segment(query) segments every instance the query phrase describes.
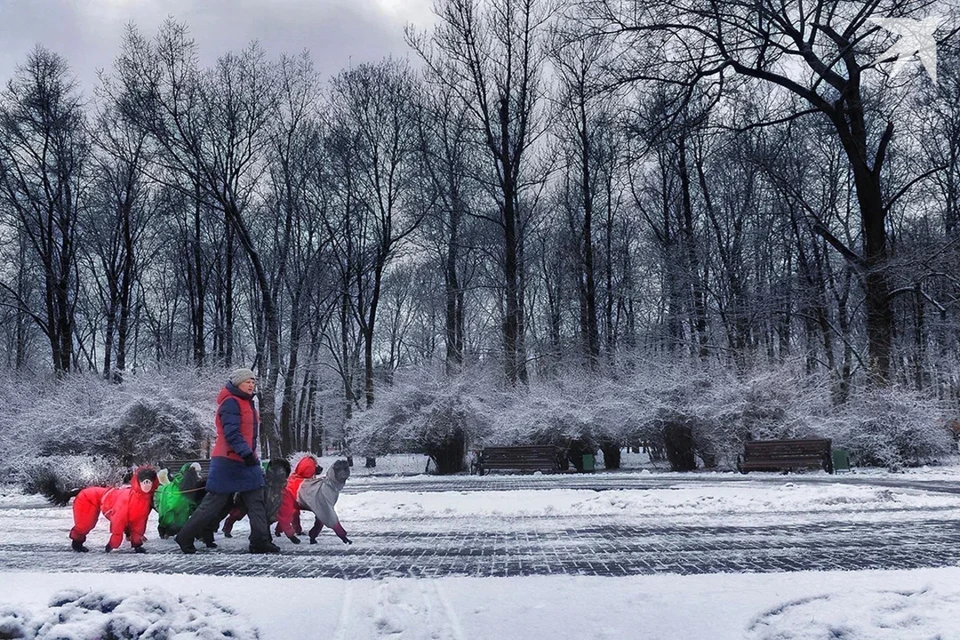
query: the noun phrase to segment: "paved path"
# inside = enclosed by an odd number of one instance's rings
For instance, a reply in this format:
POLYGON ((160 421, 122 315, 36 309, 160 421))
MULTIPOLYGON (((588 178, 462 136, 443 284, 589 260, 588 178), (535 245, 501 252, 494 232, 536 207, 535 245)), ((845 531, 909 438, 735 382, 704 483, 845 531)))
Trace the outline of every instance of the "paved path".
MULTIPOLYGON (((0 567, 17 570, 180 573, 296 577, 380 578, 398 576, 516 576, 558 574, 616 576, 664 573, 768 572, 772 571, 894 569, 947 566, 960 563, 960 512, 955 509, 923 509, 903 518, 905 507, 892 505, 889 522, 882 516, 854 523, 830 513, 813 524, 744 523, 742 517, 732 526, 703 526, 694 520, 661 524, 637 514, 619 517, 599 516, 474 517, 450 519, 451 531, 438 531, 436 523, 416 518, 384 522, 366 521, 350 535, 357 543, 347 547, 327 531, 316 545, 293 545, 281 539, 282 556, 255 556, 245 553, 245 536, 218 540, 220 548, 185 557, 171 540, 151 540, 146 556, 124 551, 106 554, 97 549, 87 554, 70 553, 62 533, 69 525, 69 511, 36 504, 11 516, 0 507, 0 567)), ((619 488, 650 489, 685 485, 686 480, 614 476, 543 478, 535 476, 408 480, 359 479, 347 489, 391 491, 468 491, 565 487, 607 489, 619 488)), ((957 483, 903 481, 910 490, 958 491, 957 483)), ((784 482, 781 476, 751 476, 749 482, 784 482)), ((790 481, 821 482, 820 476, 797 477, 790 481)), ((843 482, 881 484, 890 483, 851 478, 843 482)), ((743 482, 738 477, 719 482, 743 482)))
POLYGON ((345 487, 344 492, 353 493, 364 491, 413 491, 432 492, 455 491, 499 491, 541 489, 581 489, 601 491, 614 490, 650 490, 717 483, 726 486, 741 484, 782 485, 786 482, 801 484, 846 484, 860 486, 879 486, 960 494, 960 480, 919 480, 909 476, 877 476, 850 474, 829 475, 824 473, 796 474, 787 475, 768 473, 741 474, 737 473, 696 474, 674 474, 666 475, 635 473, 582 474, 570 474, 459 476, 439 477, 420 476, 406 477, 353 477, 345 487))

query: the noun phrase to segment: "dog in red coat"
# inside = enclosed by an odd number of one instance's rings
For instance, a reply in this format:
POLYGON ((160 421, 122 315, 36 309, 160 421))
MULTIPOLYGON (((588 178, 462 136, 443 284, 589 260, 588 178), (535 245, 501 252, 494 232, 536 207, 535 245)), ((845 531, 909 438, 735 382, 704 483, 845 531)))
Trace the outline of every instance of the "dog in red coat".
POLYGON ((147 522, 152 506, 153 494, 158 486, 157 474, 151 467, 140 467, 135 472, 128 487, 89 487, 76 491, 65 492, 57 488, 54 482, 40 488, 50 502, 56 505, 65 506, 73 496, 74 525, 69 534, 74 552, 85 552, 89 550, 84 544, 88 533, 95 527, 101 513, 110 521, 111 537, 104 550, 108 552, 119 547, 126 534, 135 552, 144 553, 143 543, 147 522))

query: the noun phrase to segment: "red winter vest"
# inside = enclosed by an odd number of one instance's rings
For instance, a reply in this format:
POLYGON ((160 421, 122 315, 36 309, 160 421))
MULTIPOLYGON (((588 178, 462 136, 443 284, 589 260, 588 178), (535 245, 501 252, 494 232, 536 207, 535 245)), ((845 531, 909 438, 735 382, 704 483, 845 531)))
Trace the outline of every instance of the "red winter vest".
POLYGON ((259 417, 252 400, 235 395, 228 387, 224 387, 217 398, 218 406, 215 421, 217 433, 215 445, 211 454, 212 457, 225 457, 238 461, 242 461, 242 457, 231 447, 224 434, 224 426, 222 422, 221 409, 225 401, 232 400, 239 404, 240 414, 240 432, 250 449, 255 451, 254 443, 256 429, 259 424, 259 417))

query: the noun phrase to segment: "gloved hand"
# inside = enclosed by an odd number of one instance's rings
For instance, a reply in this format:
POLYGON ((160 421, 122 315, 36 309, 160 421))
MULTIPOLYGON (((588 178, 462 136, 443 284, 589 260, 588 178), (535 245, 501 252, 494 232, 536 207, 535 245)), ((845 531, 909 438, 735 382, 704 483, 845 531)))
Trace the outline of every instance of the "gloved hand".
POLYGON ((301 542, 300 538, 295 535, 291 535, 287 538, 294 544, 300 544, 301 542))
POLYGON ((146 551, 145 548, 141 545, 135 545, 133 548, 135 553, 139 554, 143 554, 147 552, 146 551))
POLYGON ((349 545, 353 544, 351 540, 345 535, 341 535, 340 538, 344 544, 348 544, 349 545))
POLYGON ((255 466, 259 463, 255 454, 251 452, 243 457, 243 460, 246 466, 255 466))
POLYGON ((108 542, 105 546, 104 550, 107 554, 108 553, 112 551, 112 548, 110 544, 108 542))

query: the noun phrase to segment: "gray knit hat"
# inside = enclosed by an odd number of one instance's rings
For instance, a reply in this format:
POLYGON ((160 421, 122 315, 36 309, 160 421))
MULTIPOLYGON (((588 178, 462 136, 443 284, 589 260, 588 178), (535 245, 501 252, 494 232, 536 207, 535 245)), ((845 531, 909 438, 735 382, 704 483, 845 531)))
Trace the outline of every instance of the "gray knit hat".
POLYGON ((229 380, 234 386, 238 386, 245 381, 251 379, 256 380, 256 376, 252 370, 248 368, 237 368, 229 375, 229 380))

